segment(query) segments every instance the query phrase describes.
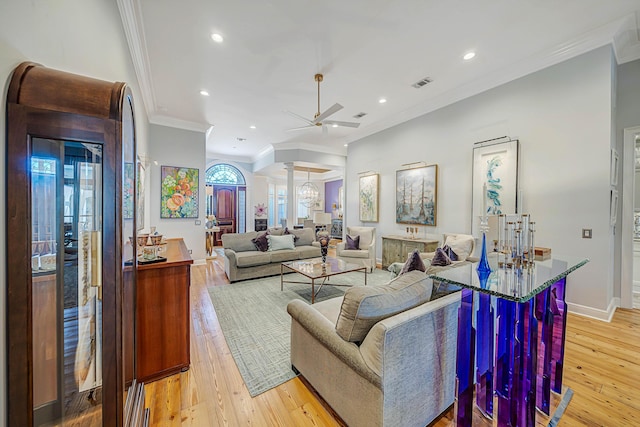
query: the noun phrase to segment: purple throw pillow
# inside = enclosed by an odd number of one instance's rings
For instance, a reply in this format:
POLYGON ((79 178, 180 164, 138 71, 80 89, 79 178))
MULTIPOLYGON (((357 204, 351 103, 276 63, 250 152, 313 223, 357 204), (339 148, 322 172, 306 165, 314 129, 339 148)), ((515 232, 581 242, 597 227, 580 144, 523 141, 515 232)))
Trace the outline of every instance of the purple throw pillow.
POLYGON ((409 255, 407 260, 404 265, 400 273, 400 275, 414 270, 418 270, 424 272, 426 271, 426 267, 421 257, 420 256, 419 251, 416 250, 409 255))
POLYGON ((256 238, 252 239, 252 241, 256 247, 257 250, 264 252, 268 250, 268 242, 267 235, 270 233, 266 232, 265 233, 259 234, 256 238))
POLYGON ((433 266, 446 266, 451 264, 451 260, 449 257, 442 248, 437 248, 434 256, 431 262, 432 267, 433 266))
POLYGON ((452 248, 447 245, 444 245, 442 249, 447 255, 449 257, 450 261, 458 261, 458 259, 459 259, 457 255, 452 249, 452 248))
POLYGON ((355 236, 355 238, 353 238, 349 235, 347 233, 346 238, 346 249, 349 250, 357 250, 361 249, 359 248, 360 236, 355 236))

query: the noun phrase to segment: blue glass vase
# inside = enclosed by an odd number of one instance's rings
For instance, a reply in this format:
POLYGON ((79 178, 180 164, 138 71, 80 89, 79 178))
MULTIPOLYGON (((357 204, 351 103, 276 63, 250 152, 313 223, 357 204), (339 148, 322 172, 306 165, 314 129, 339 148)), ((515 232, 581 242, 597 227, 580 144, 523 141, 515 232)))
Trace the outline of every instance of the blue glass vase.
POLYGON ((476 269, 479 275, 483 276, 488 277, 488 274, 492 271, 488 261, 487 253, 486 240, 486 233, 483 232, 482 244, 481 251, 481 255, 479 263, 476 269))

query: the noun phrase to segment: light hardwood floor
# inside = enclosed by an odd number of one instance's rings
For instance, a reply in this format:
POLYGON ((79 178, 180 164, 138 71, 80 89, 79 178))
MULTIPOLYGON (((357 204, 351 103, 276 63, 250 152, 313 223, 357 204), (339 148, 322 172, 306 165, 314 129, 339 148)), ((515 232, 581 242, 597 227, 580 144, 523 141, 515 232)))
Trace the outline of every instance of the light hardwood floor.
MULTIPOLYGON (((339 423, 298 377, 254 398, 249 395, 225 341, 206 287, 228 285, 222 266, 216 261, 208 261, 206 265, 192 266, 191 303, 191 370, 146 385, 146 404, 151 410, 151 426, 339 426, 339 423)), ((640 310, 618 309, 611 324, 571 314, 568 317, 567 337, 565 355, 565 384, 573 389, 575 394, 558 426, 640 426, 640 310)), ((450 424, 449 413, 433 425, 442 427, 450 424)))

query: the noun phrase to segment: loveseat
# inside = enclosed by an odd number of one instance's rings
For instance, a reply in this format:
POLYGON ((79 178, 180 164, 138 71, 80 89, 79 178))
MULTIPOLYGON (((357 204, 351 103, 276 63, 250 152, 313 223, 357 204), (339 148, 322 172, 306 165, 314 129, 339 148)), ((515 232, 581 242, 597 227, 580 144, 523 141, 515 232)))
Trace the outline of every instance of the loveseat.
POLYGON ((291 361, 293 369, 300 373, 350 427, 392 426, 396 427, 428 425, 454 402, 457 326, 457 314, 460 303, 459 291, 433 288, 433 282, 421 271, 412 271, 402 275, 385 285, 349 288, 344 296, 310 305, 300 300, 292 300, 286 307, 292 319, 291 332, 291 361), (384 317, 398 308, 400 312, 384 317), (402 310, 405 304, 413 308, 402 310))
MULTIPOLYGON (((222 235, 222 240, 224 255, 224 262, 225 272, 230 282, 262 277, 280 274, 280 266, 282 262, 311 258, 320 257, 321 253, 319 246, 312 245, 315 239, 314 229, 302 229, 286 230, 296 237, 293 248, 261 251, 257 247, 253 240, 266 233, 253 231, 242 233, 226 233, 222 235)), ((269 229, 268 233, 273 236, 283 236, 285 229, 269 229)))

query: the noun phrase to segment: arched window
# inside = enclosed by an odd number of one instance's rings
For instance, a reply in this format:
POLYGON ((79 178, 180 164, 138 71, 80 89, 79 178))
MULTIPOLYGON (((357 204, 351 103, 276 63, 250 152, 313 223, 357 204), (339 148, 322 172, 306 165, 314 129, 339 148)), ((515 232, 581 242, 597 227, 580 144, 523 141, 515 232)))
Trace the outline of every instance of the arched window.
POLYGON ((209 185, 217 184, 230 185, 245 185, 246 183, 243 174, 235 167, 229 164, 217 164, 207 169, 206 174, 206 184, 209 185))
MULTIPOLYGON (((221 163, 212 166, 207 169, 205 173, 206 187, 206 197, 207 215, 216 215, 221 232, 216 235, 218 240, 224 232, 235 232, 242 233, 246 231, 246 181, 244 176, 240 170, 234 166, 229 164, 221 163)), ((222 243, 216 240, 215 244, 219 245, 222 243)))

